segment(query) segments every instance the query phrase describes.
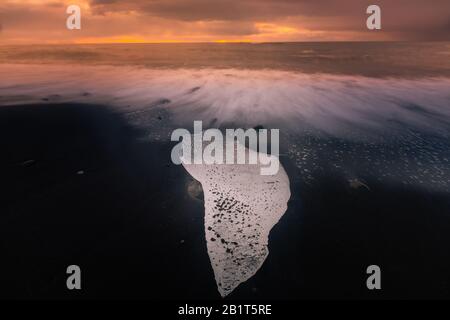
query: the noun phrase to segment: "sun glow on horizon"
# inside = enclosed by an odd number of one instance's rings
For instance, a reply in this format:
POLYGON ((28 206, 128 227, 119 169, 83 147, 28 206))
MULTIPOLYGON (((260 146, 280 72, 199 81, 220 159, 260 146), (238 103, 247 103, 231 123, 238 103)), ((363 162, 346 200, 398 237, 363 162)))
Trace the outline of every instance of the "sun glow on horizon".
POLYGON ((446 41, 448 33, 444 27, 448 19, 445 8, 435 14, 428 13, 428 3, 424 0, 411 14, 411 19, 398 21, 391 18, 402 13, 402 5, 385 5, 385 9, 394 12, 390 16, 385 15, 382 32, 369 32, 366 27, 366 8, 356 0, 352 0, 350 4, 340 4, 336 6, 327 6, 318 2, 306 5, 307 0, 290 1, 266 0, 262 2, 251 0, 220 0, 215 1, 193 0, 152 1, 134 0, 120 1, 80 0, 0 0, 0 44, 54 44, 153 43, 252 43, 275 42, 340 41, 375 41, 439 39, 446 41), (66 11, 68 5, 78 5, 81 9, 81 30, 67 30, 66 21, 69 16, 66 11), (417 27, 412 24, 415 17, 430 32, 426 34, 419 32, 417 27), (420 18, 427 12, 427 18, 420 18))

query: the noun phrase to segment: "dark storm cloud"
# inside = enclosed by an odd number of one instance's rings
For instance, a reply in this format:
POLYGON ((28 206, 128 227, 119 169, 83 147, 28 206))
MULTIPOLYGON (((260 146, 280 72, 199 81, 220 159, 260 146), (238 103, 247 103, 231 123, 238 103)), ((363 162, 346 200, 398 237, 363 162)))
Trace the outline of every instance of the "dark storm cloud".
POLYGON ((334 0, 319 0, 315 1, 307 0, 130 0, 126 1, 112 0, 91 0, 91 4, 98 13, 133 10, 142 14, 166 19, 191 22, 196 21, 229 21, 266 22, 270 23, 282 20, 298 18, 298 22, 302 27, 314 30, 332 31, 341 30, 359 32, 364 30, 365 26, 366 8, 371 4, 379 4, 382 10, 383 31, 409 38, 432 39, 449 39, 450 0, 436 0, 432 1, 422 0, 383 0, 379 1, 357 0, 338 1, 334 0))
MULTIPOLYGON (((129 1, 109 0, 91 0, 91 5, 96 8, 102 11, 117 11, 138 10, 144 13, 170 19, 190 21, 206 20, 243 20, 266 19, 289 16, 314 14, 315 15, 329 15, 332 11, 332 15, 347 13, 349 9, 345 8, 337 1, 325 0, 327 1, 317 1, 322 4, 319 5, 312 1, 298 0, 133 0, 129 1), (326 10, 323 10, 325 5, 326 10)), ((353 0, 358 8, 362 7, 358 1, 353 0)), ((354 9, 355 5, 350 6, 354 9)))
POLYGON ((409 40, 450 40, 450 0, 261 0, 74 0, 82 9, 83 28, 78 32, 67 32, 65 25, 66 14, 65 9, 69 2, 65 0, 0 0, 0 23, 3 27, 0 43, 13 42, 25 43, 35 41, 51 42, 80 41, 105 41, 109 39, 136 39, 144 41, 248 41, 260 42, 271 41, 310 41, 409 40), (378 4, 382 10, 382 31, 368 31, 366 27, 366 8, 371 4, 378 4))

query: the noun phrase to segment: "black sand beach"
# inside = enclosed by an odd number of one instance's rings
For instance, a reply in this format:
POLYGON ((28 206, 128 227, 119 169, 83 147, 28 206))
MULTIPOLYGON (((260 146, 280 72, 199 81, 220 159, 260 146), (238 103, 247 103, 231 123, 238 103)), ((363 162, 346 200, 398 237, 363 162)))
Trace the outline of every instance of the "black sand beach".
POLYGON ((2 158, 2 189, 5 196, 2 201, 1 234, 3 251, 2 276, 2 294, 6 297, 35 298, 76 297, 76 293, 68 292, 65 286, 65 268, 71 264, 79 264, 83 271, 83 298, 104 297, 137 297, 158 298, 182 296, 194 292, 200 296, 214 295, 215 288, 204 243, 201 204, 182 200, 186 195, 184 187, 186 176, 181 168, 170 165, 170 145, 146 145, 135 142, 140 133, 131 128, 117 115, 102 107, 72 104, 68 105, 41 105, 1 108, 2 158), (197 285, 210 279, 210 286, 197 285), (208 271, 212 277, 203 277, 208 271))
MULTIPOLYGON (((0 107, 1 183, 2 197, 0 208, 0 241, 2 256, 0 267, 0 298, 133 298, 172 299, 219 299, 207 252, 204 234, 202 201, 189 196, 186 185, 192 180, 182 167, 173 165, 170 160, 171 142, 147 142, 141 139, 146 133, 134 127, 120 115, 103 106, 75 104, 42 104, 0 107), (76 264, 82 268, 83 290, 77 293, 66 289, 66 266, 76 264)), ((410 186, 382 183, 365 178, 370 188, 352 188, 343 180, 324 171, 315 184, 306 188, 298 177, 298 169, 285 157, 281 157, 282 162, 290 178, 292 195, 286 213, 270 233, 268 258, 256 275, 238 287, 227 299, 370 298, 450 298, 450 252, 447 247, 450 242, 450 199, 448 193, 433 192, 410 186), (378 292, 368 291, 365 285, 367 265, 377 264, 382 267, 382 290, 378 292)))

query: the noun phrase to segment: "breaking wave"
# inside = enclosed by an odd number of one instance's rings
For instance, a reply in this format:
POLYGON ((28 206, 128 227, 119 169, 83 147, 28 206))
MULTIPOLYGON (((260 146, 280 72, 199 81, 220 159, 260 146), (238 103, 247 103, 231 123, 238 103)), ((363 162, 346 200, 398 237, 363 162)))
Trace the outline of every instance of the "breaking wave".
POLYGON ((157 70, 128 67, 62 65, 21 65, 5 64, 0 66, 1 73, 9 76, 0 78, 0 105, 6 105, 41 102, 74 102, 103 104, 115 107, 118 112, 129 113, 144 112, 153 108, 162 107, 172 112, 178 123, 200 120, 218 126, 232 123, 238 126, 277 126, 294 130, 308 127, 335 135, 344 134, 349 128, 372 132, 378 132, 394 126, 405 125, 435 132, 446 133, 450 124, 450 78, 390 79, 371 78, 360 76, 317 74, 307 74, 275 70, 197 69, 157 70))

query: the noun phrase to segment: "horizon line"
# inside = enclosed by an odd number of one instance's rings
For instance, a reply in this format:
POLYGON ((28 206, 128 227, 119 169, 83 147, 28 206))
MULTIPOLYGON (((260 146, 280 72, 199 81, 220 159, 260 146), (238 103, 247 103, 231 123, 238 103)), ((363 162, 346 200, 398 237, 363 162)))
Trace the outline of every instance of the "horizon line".
POLYGON ((309 41, 263 41, 259 42, 245 41, 154 41, 132 42, 72 42, 50 43, 6 43, 0 44, 0 46, 10 46, 33 45, 127 45, 134 44, 138 45, 143 44, 171 44, 169 45, 178 44, 216 44, 220 45, 225 44, 247 44, 251 45, 258 44, 272 44, 317 43, 395 43, 418 42, 424 43, 443 42, 450 42, 450 40, 313 40, 309 41))

